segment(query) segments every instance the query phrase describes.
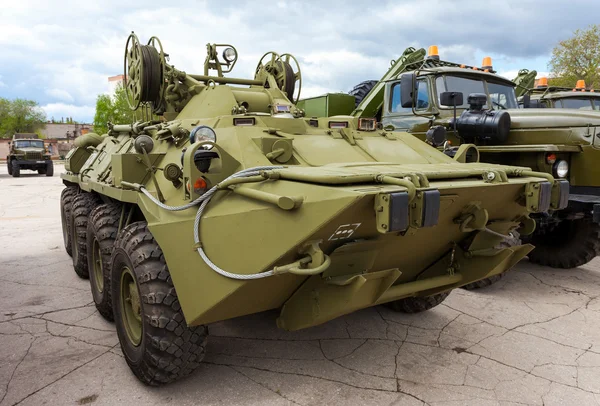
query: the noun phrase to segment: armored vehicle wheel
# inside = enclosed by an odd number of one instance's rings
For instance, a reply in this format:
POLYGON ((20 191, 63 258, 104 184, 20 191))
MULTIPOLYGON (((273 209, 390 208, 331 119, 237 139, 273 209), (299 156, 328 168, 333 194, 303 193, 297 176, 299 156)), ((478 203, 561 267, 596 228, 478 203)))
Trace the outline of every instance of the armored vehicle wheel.
POLYGON ((53 176, 54 169, 53 166, 53 161, 52 163, 51 161, 47 163, 46 166, 45 172, 46 176, 50 177, 53 176))
POLYGON ((90 212, 100 203, 97 196, 91 193, 80 191, 73 199, 71 217, 72 257, 74 269, 79 277, 87 279, 89 276, 87 258, 87 244, 86 240, 87 232, 87 226, 90 212))
POLYGON ((12 175, 12 162, 9 160, 7 160, 7 170, 9 175, 12 175))
POLYGON ((113 317, 112 301, 111 297, 110 260, 116 238, 118 232, 121 210, 121 206, 113 203, 108 203, 96 207, 90 214, 87 229, 87 237, 88 269, 90 273, 90 282, 92 294, 98 312, 107 320, 112 321, 113 317))
POLYGON ((14 177, 20 177, 20 166, 19 166, 17 161, 13 160, 11 163, 12 171, 11 175, 14 177))
POLYGON ((373 80, 368 80, 360 83, 353 88, 348 94, 355 96, 355 108, 359 105, 366 96, 379 81, 373 80))
POLYGON ((534 234, 529 241, 536 247, 529 255, 529 260, 534 263, 555 268, 561 268, 568 269, 577 267, 587 263, 600 254, 600 225, 591 221, 590 219, 580 219, 576 220, 565 220, 558 224, 554 229, 543 234, 534 234))
POLYGON ((126 227, 119 233, 111 259, 112 291, 114 316, 119 339, 126 361, 136 376, 144 383, 150 385, 158 385, 168 383, 188 375, 198 367, 204 355, 208 332, 206 326, 187 327, 162 251, 149 231, 145 222, 135 222, 126 227))
POLYGON ((61 220, 62 226, 63 240, 65 247, 67 253, 72 257, 72 240, 71 221, 72 203, 73 199, 78 192, 79 188, 76 186, 67 186, 61 193, 61 199, 60 203, 61 211, 61 220))
POLYGON ((410 313, 419 313, 430 309, 442 303, 448 296, 451 292, 445 292, 425 297, 410 297, 387 303, 386 306, 397 312, 410 313))
MULTIPOLYGON (((463 289, 469 290, 473 290, 487 287, 501 280, 506 274, 510 269, 502 273, 497 274, 487 278, 462 286, 463 289)), ((521 241, 519 232, 513 231, 511 234, 511 238, 507 239, 500 244, 500 247, 505 248, 521 245, 521 241)))

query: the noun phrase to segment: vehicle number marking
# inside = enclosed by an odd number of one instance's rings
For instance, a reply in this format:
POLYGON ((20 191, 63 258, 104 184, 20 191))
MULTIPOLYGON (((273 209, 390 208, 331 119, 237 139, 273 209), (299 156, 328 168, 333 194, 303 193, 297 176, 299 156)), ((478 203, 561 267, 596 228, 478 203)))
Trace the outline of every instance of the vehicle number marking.
POLYGON ((340 225, 332 235, 330 236, 329 241, 333 241, 338 240, 350 238, 362 223, 355 223, 353 224, 348 224, 340 225))

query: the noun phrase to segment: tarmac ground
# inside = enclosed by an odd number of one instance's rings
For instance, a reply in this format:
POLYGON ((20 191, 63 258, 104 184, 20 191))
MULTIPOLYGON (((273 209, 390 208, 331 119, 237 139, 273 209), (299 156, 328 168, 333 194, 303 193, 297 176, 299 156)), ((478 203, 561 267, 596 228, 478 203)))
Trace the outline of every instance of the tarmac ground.
POLYGON ((57 164, 52 178, 24 171, 19 179, 8 176, 5 164, 0 166, 0 405, 116 405, 120 404, 231 405, 523 405, 591 405, 600 403, 600 259, 573 270, 546 269, 523 261, 499 283, 481 291, 454 290, 443 304, 425 313, 410 315, 395 313, 384 307, 370 308, 303 331, 290 333, 275 328, 276 311, 272 311, 209 325, 210 336, 204 365, 190 377, 159 389, 142 385, 132 374, 122 356, 113 324, 105 321, 94 308, 88 281, 77 277, 63 245, 59 206, 62 166, 57 164))

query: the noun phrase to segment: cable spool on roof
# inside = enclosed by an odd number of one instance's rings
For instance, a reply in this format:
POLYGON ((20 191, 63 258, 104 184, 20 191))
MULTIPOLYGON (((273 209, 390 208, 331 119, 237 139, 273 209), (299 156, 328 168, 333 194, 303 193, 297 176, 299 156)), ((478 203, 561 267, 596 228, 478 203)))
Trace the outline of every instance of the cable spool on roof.
POLYGON ((126 93, 129 106, 131 110, 137 110, 142 103, 151 103, 154 112, 156 113, 161 109, 164 91, 164 55, 161 45, 160 54, 153 44, 157 43, 160 45, 160 41, 154 37, 150 40, 149 45, 141 45, 136 35, 132 32, 127 41, 125 50, 124 67, 124 86, 126 93))

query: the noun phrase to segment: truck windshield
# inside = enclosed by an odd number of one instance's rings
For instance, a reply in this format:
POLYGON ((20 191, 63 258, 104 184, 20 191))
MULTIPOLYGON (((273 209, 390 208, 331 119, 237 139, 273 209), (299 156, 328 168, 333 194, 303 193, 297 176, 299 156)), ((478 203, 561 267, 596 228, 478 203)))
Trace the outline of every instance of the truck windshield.
POLYGON ((42 140, 16 140, 15 143, 15 147, 18 148, 25 148, 29 147, 38 148, 44 148, 44 144, 42 140))
POLYGON ((556 104, 556 107, 560 107, 570 109, 576 109, 591 110, 593 109, 591 100, 584 98, 567 98, 559 100, 556 104))
POLYGON ((461 108, 467 108, 468 104, 467 100, 469 95, 473 93, 482 93, 488 95, 488 104, 485 108, 490 108, 489 104, 491 103, 493 109, 513 109, 518 108, 517 100, 513 87, 496 83, 487 82, 487 92, 486 89, 486 83, 482 80, 457 76, 445 75, 436 77, 436 83, 438 102, 440 101, 440 93, 448 91, 459 92, 463 93, 464 101, 462 105, 456 107, 461 108))

